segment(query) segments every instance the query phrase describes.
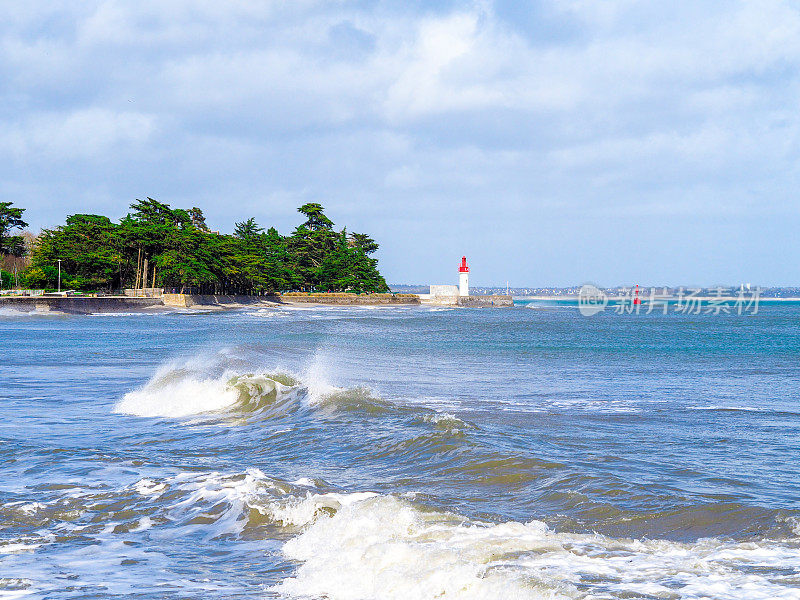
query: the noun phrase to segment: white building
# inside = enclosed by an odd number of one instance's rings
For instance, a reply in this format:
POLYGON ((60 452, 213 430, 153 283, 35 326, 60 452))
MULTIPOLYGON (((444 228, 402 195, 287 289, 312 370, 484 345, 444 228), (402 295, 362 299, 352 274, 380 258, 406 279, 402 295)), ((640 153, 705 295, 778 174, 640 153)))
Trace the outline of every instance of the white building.
POLYGON ((462 255, 462 260, 461 264, 459 268, 459 296, 464 297, 469 296, 469 268, 467 264, 466 257, 462 255))
POLYGON ((430 294, 420 294, 421 301, 426 304, 449 305, 457 305, 459 298, 469 296, 469 269, 465 257, 463 257, 459 269, 459 279, 458 286, 454 285, 430 285, 430 294))

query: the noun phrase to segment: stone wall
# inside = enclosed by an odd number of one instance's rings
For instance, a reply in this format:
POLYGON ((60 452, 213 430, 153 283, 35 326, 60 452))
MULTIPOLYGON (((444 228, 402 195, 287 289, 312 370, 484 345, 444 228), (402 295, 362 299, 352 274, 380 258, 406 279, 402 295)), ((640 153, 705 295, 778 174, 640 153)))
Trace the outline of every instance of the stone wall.
POLYGON ((164 292, 164 288, 143 288, 135 289, 127 288, 123 290, 123 295, 130 297, 160 297, 164 292))
POLYGON ((53 311, 82 314, 110 312, 131 312, 158 306, 181 307, 235 308, 241 305, 253 305, 271 303, 300 303, 342 305, 420 305, 420 296, 413 294, 400 294, 288 293, 283 295, 255 296, 167 294, 153 298, 117 296, 97 297, 0 297, 0 308, 8 308, 25 312, 37 311, 42 312, 53 311))
POLYGON ((227 305, 259 304, 269 302, 280 302, 280 297, 276 295, 260 296, 232 295, 210 295, 188 294, 163 294, 160 299, 165 306, 178 307, 206 306, 210 307, 217 306, 223 307, 227 305))
POLYGON ((379 305, 420 304, 420 297, 414 294, 359 294, 337 293, 304 293, 294 292, 281 295, 281 299, 286 302, 312 303, 342 305, 379 305))
POLYGON ((161 298, 96 297, 36 296, 38 297, 0 297, 0 308, 5 308, 27 312, 60 312, 78 314, 86 314, 112 312, 131 312, 162 305, 161 298))
POLYGON ((296 292, 279 295, 256 296, 165 294, 161 297, 165 306, 180 307, 220 307, 253 304, 285 302, 344 305, 384 305, 407 304, 419 304, 419 297, 411 294, 359 294, 337 293, 303 293, 296 292))
POLYGON ((513 300, 511 295, 487 295, 483 296, 474 296, 458 297, 458 305, 464 307, 513 307, 513 300))
POLYGON ((478 296, 474 295, 461 297, 462 296, 441 296, 425 295, 422 299, 422 304, 426 305, 443 306, 455 306, 479 308, 490 307, 513 307, 513 298, 509 295, 492 295, 478 296))

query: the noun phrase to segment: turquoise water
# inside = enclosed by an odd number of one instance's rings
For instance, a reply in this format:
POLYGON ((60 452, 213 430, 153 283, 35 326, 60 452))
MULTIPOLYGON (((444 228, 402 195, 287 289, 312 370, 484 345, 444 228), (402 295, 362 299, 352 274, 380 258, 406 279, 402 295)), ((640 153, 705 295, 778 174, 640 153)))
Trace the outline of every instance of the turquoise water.
POLYGON ((279 308, 224 312, 73 316, 0 313, 0 598, 527 598, 800 598, 800 306, 765 304, 757 315, 580 315, 574 306, 535 306, 510 309, 348 308, 279 308))

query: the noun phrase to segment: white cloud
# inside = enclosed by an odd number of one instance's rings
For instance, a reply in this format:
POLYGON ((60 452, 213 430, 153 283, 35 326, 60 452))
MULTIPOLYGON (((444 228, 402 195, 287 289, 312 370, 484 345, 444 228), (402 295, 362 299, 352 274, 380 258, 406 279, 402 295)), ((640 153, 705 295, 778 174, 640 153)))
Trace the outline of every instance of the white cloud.
POLYGON ((89 108, 67 113, 56 113, 38 114, 17 125, 4 124, 0 131, 0 147, 7 153, 20 159, 28 157, 71 161, 92 160, 107 160, 109 152, 120 150, 129 145, 141 146, 149 139, 155 128, 155 120, 152 116, 131 112, 116 112, 99 108, 89 108))
POLYGON ((483 86, 471 84, 473 74, 467 73, 465 81, 454 76, 452 67, 456 67, 459 60, 463 60, 469 64, 469 54, 475 51, 477 45, 478 16, 474 14, 458 14, 442 19, 427 19, 419 24, 417 38, 408 49, 399 53, 399 72, 387 90, 386 107, 389 116, 406 115, 414 116, 422 113, 441 112, 454 109, 477 108, 496 105, 500 98, 499 91, 494 91, 483 86))
POLYGON ((69 206, 114 197, 123 206, 137 195, 160 195, 184 204, 202 204, 221 221, 293 213, 283 204, 316 198, 354 218, 387 219, 446 215, 455 204, 464 219, 537 223, 536 214, 564 220, 600 206, 611 216, 635 206, 640 215, 708 214, 698 207, 729 206, 740 215, 798 214, 794 193, 800 171, 800 10, 788 1, 768 0, 721 3, 683 0, 658 5, 631 0, 544 0, 540 8, 568 25, 563 32, 505 20, 491 1, 462 4, 456 9, 400 4, 263 0, 96 2, 6 3, 0 10, 0 107, 0 151, 9 158, 0 172, 9 189, 30 189, 31 221, 39 203, 71 193, 69 206))

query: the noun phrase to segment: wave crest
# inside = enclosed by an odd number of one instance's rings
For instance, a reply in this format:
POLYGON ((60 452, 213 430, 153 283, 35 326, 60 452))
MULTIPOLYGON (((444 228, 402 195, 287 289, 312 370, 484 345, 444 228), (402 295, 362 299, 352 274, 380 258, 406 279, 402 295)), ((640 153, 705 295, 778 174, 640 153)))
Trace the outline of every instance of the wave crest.
POLYGON ((96 540, 99 548, 118 553, 118 546, 106 542, 123 539, 142 541, 165 538, 281 541, 284 557, 297 562, 289 576, 270 590, 293 597, 322 597, 332 600, 352 600, 356 598, 468 600, 504 598, 739 598, 744 590, 748 599, 794 598, 791 575, 800 568, 800 550, 795 540, 752 540, 744 542, 707 538, 689 544, 660 539, 631 539, 553 530, 540 521, 491 523, 440 510, 396 496, 363 491, 349 493, 307 476, 290 483, 252 468, 242 472, 186 472, 164 478, 144 478, 117 489, 68 488, 67 495, 48 505, 23 501, 9 503, 3 508, 24 518, 52 511, 41 537, 17 537, 0 552, 25 553, 56 539, 96 540), (66 500, 79 517, 59 513, 66 500))
POLYGON ((175 418, 195 416, 247 416, 257 414, 264 417, 276 416, 296 407, 307 407, 324 416, 344 412, 358 412, 368 414, 377 414, 392 410, 393 404, 375 397, 369 389, 361 387, 349 388, 334 387, 313 377, 305 379, 284 373, 239 373, 228 370, 212 375, 205 374, 202 367, 170 365, 160 370, 142 387, 126 394, 114 407, 114 412, 143 417, 158 417, 175 418))
POLYGON ((296 394, 299 382, 287 374, 239 374, 226 371, 216 376, 205 375, 200 368, 194 368, 190 365, 177 366, 171 365, 160 370, 141 388, 128 393, 115 405, 114 412, 144 417, 166 417, 173 418, 207 414, 232 413, 254 413, 282 403, 296 394))
POLYGON ((362 598, 403 599, 408 598, 447 599, 635 597, 672 598, 696 597, 735 598, 746 588, 749 599, 790 597, 781 574, 768 574, 764 569, 795 569, 800 567, 800 551, 795 545, 773 541, 734 543, 708 537, 691 544, 660 540, 641 540, 554 531, 541 521, 486 523, 422 507, 392 496, 379 495, 364 499, 356 498, 329 515, 318 515, 302 533, 286 542, 282 551, 287 557, 301 562, 294 577, 285 580, 274 589, 298 597, 323 597, 335 600, 362 598))

